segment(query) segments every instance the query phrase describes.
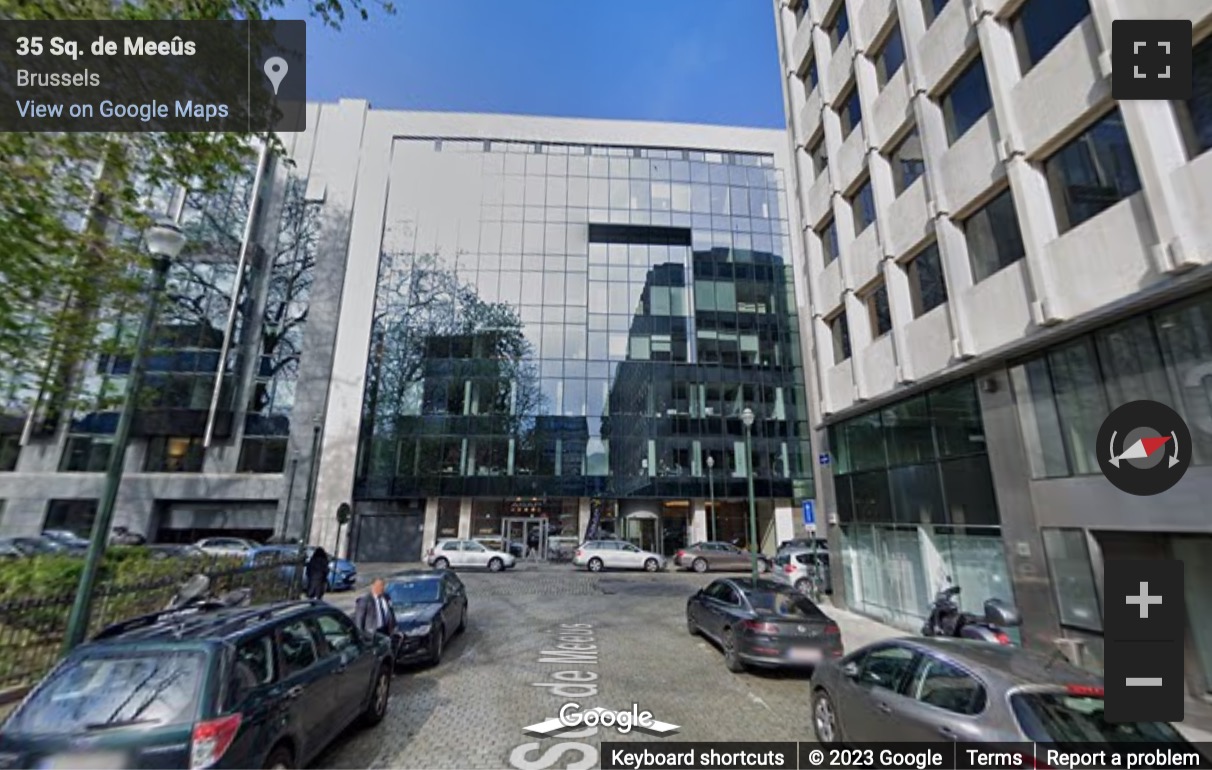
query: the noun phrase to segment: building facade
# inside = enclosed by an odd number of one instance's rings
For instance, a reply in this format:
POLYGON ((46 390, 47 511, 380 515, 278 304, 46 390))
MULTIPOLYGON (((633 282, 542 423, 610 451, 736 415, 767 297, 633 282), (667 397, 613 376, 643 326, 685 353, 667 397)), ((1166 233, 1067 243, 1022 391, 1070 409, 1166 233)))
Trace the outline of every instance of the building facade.
POLYGON ((820 415, 818 491, 836 549, 835 578, 849 606, 916 631, 946 575, 961 585, 968 610, 996 595, 1023 609, 1023 642, 1045 650, 1058 646, 1096 669, 1102 665, 1102 571, 1114 558, 1179 557, 1186 564, 1188 691, 1204 699, 1212 688, 1212 518, 1206 501, 1212 493, 1212 230, 1212 2, 1039 0, 793 0, 775 4, 795 173, 788 190, 803 222, 809 308, 801 315, 811 339, 820 415), (1103 418, 1121 403, 1144 398, 1165 402, 1181 414, 1193 433, 1192 464, 1180 484, 1153 499, 1121 494, 1100 474, 1094 441, 1103 418), (1180 18, 1194 21, 1195 94, 1187 101, 1114 102, 1110 88, 1112 22, 1124 18, 1180 18))
MULTIPOLYGON (((503 538, 548 547, 596 533, 612 533, 664 554, 707 538, 748 542, 748 479, 752 471, 761 546, 795 536, 801 501, 814 497, 809 405, 796 287, 806 285, 785 194, 788 148, 782 131, 600 121, 375 111, 359 100, 310 106, 306 132, 284 136, 287 159, 264 157, 223 195, 189 195, 181 218, 191 243, 174 268, 114 521, 164 542, 224 533, 258 537, 302 535, 367 561, 411 561, 438 537, 503 538), (334 513, 343 502, 353 505, 353 526, 340 528, 334 513), (750 463, 741 412, 755 412, 750 463)), ((3 533, 26 533, 54 527, 88 531, 99 495, 119 403, 99 397, 57 420, 51 431, 32 431, 28 400, 12 399, 3 445, 8 466, 0 473, 3 533)), ((130 359, 114 354, 89 365, 110 394, 119 393, 130 359)))

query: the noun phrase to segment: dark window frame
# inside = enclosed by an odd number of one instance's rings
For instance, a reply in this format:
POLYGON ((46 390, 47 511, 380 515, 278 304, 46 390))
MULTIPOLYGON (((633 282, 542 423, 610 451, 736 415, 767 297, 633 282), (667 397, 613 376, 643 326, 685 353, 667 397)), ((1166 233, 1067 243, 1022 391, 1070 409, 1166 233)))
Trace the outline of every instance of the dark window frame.
POLYGON ((960 228, 963 232, 968 250, 974 284, 984 280, 1025 258, 1025 245, 1011 188, 1007 185, 1001 191, 987 199, 981 206, 959 222, 960 228), (1010 259, 1005 256, 1007 252, 1002 246, 1002 239, 993 230, 993 220, 990 211, 993 206, 1001 204, 1003 200, 1009 200, 1014 217, 1014 224, 1017 234, 1018 244, 1024 248, 1010 259), (977 269, 978 263, 972 244, 971 224, 982 215, 989 217, 989 231, 991 243, 995 248, 994 260, 982 260, 979 264, 996 264, 995 268, 986 272, 977 269))
POLYGON ((976 53, 948 83, 936 100, 942 110, 949 146, 956 143, 983 118, 993 110, 993 100, 982 53, 976 48, 976 53), (970 121, 961 126, 960 122, 961 116, 956 114, 957 88, 959 95, 978 97, 986 103, 985 108, 979 115, 972 116, 970 121), (979 92, 970 90, 978 87, 983 89, 979 92))
POLYGON ((923 14, 927 28, 929 28, 944 10, 951 0, 922 0, 923 14))
POLYGON ((1005 21, 1013 36, 1021 74, 1025 75, 1041 61, 1066 37, 1090 15, 1089 0, 1027 0, 1005 21), (1085 6, 1085 13, 1074 19, 1073 12, 1079 4, 1085 6))
POLYGON ((11 472, 15 471, 20 456, 21 448, 20 441, 21 437, 20 434, 0 434, 0 472, 11 472))
POLYGON ((918 251, 903 263, 909 283, 911 302, 914 318, 919 318, 945 303, 950 299, 946 283, 946 275, 940 249, 937 241, 932 241, 927 245, 918 251), (931 297, 932 301, 927 307, 927 299, 922 290, 922 272, 919 260, 926 258, 929 253, 934 253, 938 268, 938 278, 937 285, 941 287, 941 298, 931 297))
POLYGON ((840 239, 837 232, 836 218, 831 212, 823 225, 815 231, 821 242, 825 267, 840 259, 840 239))
POLYGON ((922 158, 918 160, 907 160, 900 157, 900 153, 910 141, 916 138, 920 150, 921 144, 921 137, 916 124, 912 124, 907 131, 896 140, 884 155, 891 168, 894 188, 897 198, 911 187, 925 172, 924 152, 920 152, 922 158))
POLYGON ((851 210, 854 224, 854 233, 856 238, 866 231, 871 226, 875 224, 878 214, 875 203, 871 177, 867 176, 863 182, 856 187, 852 195, 846 198, 847 204, 851 210))
POLYGON ((842 89, 842 95, 837 104, 836 110, 842 129, 843 141, 849 138, 852 133, 860 128, 862 124, 862 111, 860 95, 856 80, 842 89))
POLYGON ((1141 190, 1140 175, 1120 109, 1115 107, 1092 121, 1079 133, 1044 159, 1041 164, 1047 180, 1059 233, 1063 234, 1087 222, 1141 190), (1114 146, 1098 143, 1099 131, 1111 134, 1122 133, 1122 146, 1127 150, 1128 168, 1107 161, 1120 159, 1113 155, 1107 156, 1106 150, 1114 150, 1114 146), (1113 173, 1106 179, 1098 179, 1099 185, 1071 185, 1068 173, 1078 166, 1098 177, 1106 177, 1104 170, 1113 166, 1112 171, 1120 171, 1118 175, 1113 173), (1076 190, 1091 190, 1088 200, 1084 203, 1070 192, 1076 190), (1106 195, 1107 191, 1116 196, 1113 200, 1106 195), (1096 200, 1094 195, 1102 193, 1096 200))
POLYGON ((863 301, 867 309, 872 332, 873 341, 881 338, 892 330, 892 321, 888 293, 887 283, 881 278, 876 283, 864 292, 863 301))
POLYGON ((817 132, 817 135, 806 144, 805 149, 809 157, 814 174, 814 178, 818 177, 828 171, 828 154, 824 130, 817 132))
POLYGON ((153 473, 202 473, 204 468, 205 449, 201 438, 193 436, 150 436, 147 440, 144 459, 144 472, 153 473), (184 441, 186 445, 185 453, 179 456, 181 467, 171 467, 168 449, 172 441, 184 441))
POLYGON ((871 58, 876 70, 879 88, 883 89, 905 65, 906 58, 904 40, 899 19, 894 18, 888 30, 874 47, 875 52, 871 58), (899 50, 899 60, 891 68, 888 62, 888 54, 897 52, 899 50))
POLYGON ((1193 46, 1193 91, 1191 99, 1172 103, 1187 145, 1188 158, 1192 159, 1212 150, 1212 35, 1193 46))
POLYGON ((833 342, 833 351, 834 365, 838 365, 851 358, 853 353, 851 344, 846 310, 842 310, 827 321, 830 331, 830 335, 833 342))
POLYGON ((845 0, 837 0, 835 9, 826 22, 822 25, 829 37, 832 48, 835 52, 849 34, 850 24, 845 0))
POLYGON ((794 9, 797 27, 802 24, 805 17, 808 16, 809 8, 809 0, 798 0, 794 9))

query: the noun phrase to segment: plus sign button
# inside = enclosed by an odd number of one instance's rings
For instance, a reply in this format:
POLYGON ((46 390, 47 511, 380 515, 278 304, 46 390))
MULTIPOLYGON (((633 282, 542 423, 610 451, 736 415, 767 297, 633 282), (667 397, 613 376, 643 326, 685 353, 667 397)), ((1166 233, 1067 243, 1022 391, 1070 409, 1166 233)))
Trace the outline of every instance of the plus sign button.
POLYGON ((1142 20, 1120 19, 1112 22, 1112 96, 1117 100, 1186 100, 1191 98, 1193 85, 1192 24, 1191 20, 1142 20))
POLYGON ((1184 582, 1183 565, 1180 560, 1107 560, 1104 565, 1104 621, 1106 638, 1125 642, 1162 641, 1182 640, 1184 633, 1184 582))

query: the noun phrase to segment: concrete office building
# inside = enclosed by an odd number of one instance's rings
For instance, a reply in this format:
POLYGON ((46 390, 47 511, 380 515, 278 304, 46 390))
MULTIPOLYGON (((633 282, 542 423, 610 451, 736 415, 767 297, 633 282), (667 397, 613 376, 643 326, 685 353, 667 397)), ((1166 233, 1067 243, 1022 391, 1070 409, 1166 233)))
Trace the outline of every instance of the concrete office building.
POLYGON ((801 211, 808 277, 805 328, 813 343, 820 413, 818 450, 831 458, 818 475, 819 496, 831 523, 836 578, 850 607, 917 630, 943 575, 954 575, 969 610, 993 595, 1012 600, 1024 610, 1023 641, 1040 648, 1061 647, 1101 665, 1103 564, 1120 557, 1180 557, 1186 564, 1189 691, 1203 698, 1212 685, 1212 397, 1212 229, 1212 3, 1202 0, 797 0, 775 4, 795 173, 788 192, 801 211), (1100 474, 1094 437, 1111 408, 1141 398, 1167 402, 1192 429, 1194 462, 1179 485, 1151 499, 1122 494, 1100 474), (1114 102, 1110 86, 1111 23, 1119 18, 1187 18, 1195 23, 1195 93, 1190 101, 1114 102))
MULTIPOLYGON (((796 286, 806 286, 784 192, 789 150, 782 131, 605 121, 376 111, 360 100, 310 106, 306 132, 282 137, 294 165, 271 161, 221 201, 191 200, 186 217, 192 241, 216 242, 191 224, 200 219, 228 235, 222 248, 194 247, 174 269, 169 315, 157 336, 149 404, 140 413, 115 522, 167 541, 228 532, 256 537, 302 533, 310 503, 313 543, 337 544, 336 507, 351 502, 355 525, 339 549, 365 561, 415 561, 438 536, 574 542, 589 532, 612 532, 665 554, 695 539, 747 540, 747 467, 741 411, 753 408, 753 466, 761 542, 768 549, 796 533, 801 501, 814 496, 808 406, 796 286), (224 380, 217 408, 210 403, 221 361, 224 380), (241 240, 248 212, 254 211, 248 249, 241 240)), ((104 451, 116 417, 111 407, 60 419, 52 431, 30 433, 28 414, 13 414, 6 432, 13 461, 0 476, 4 533, 35 532, 46 526, 87 527, 102 485, 104 451)), ((130 366, 106 359, 104 372, 120 378, 130 366)))

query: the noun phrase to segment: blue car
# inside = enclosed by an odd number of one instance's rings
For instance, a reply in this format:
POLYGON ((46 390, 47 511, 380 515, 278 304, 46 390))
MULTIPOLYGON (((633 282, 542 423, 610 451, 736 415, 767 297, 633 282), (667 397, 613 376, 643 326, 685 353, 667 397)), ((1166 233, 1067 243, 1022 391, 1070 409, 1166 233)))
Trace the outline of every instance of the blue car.
MULTIPOLYGON (((329 590, 338 591, 352 590, 357 584, 357 570, 355 564, 348 560, 330 557, 328 580, 329 590)), ((254 548, 247 553, 246 562, 247 566, 259 566, 279 561, 290 561, 296 558, 298 553, 298 546, 288 545, 272 545, 254 548)), ((287 564, 282 567, 284 579, 294 578, 295 565, 287 564)), ((309 560, 316 550, 314 546, 307 546, 305 558, 309 560)), ((303 586, 303 578, 299 575, 299 584, 303 586)))

